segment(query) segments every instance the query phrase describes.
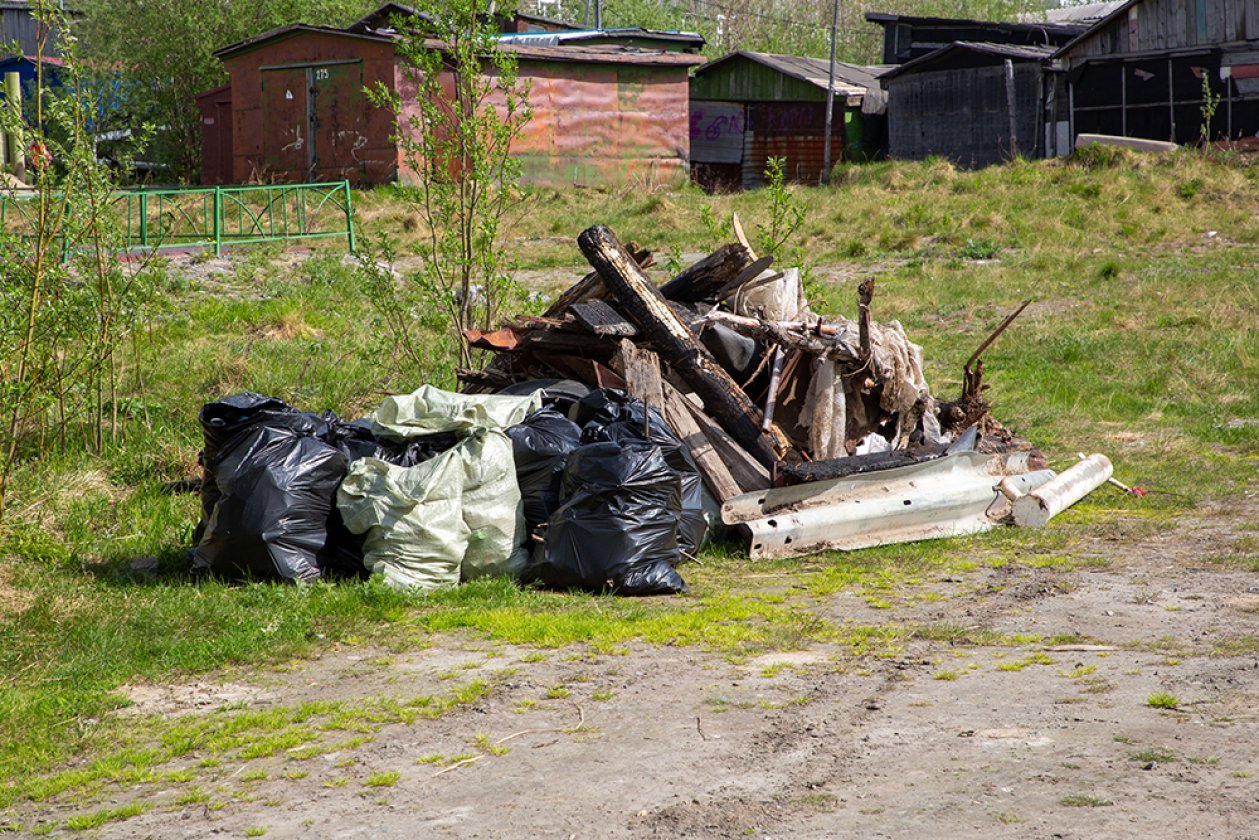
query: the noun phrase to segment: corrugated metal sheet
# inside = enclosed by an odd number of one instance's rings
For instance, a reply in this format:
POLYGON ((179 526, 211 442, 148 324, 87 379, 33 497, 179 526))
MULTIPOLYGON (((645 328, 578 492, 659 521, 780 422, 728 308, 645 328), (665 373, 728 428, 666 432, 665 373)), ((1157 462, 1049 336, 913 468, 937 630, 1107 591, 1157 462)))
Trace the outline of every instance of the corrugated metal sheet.
MULTIPOLYGON (((9 44, 17 43, 19 53, 31 55, 38 52, 42 26, 31 13, 32 5, 24 3, 13 5, 0 5, 0 48, 7 48, 9 44)), ((44 53, 55 53, 55 43, 56 39, 55 34, 49 40, 44 53)))
POLYGON ((738 103, 692 100, 690 104, 690 138, 692 163, 711 163, 734 164, 741 163, 743 154, 743 138, 746 128, 745 105, 738 103))
MULTIPOLYGON (((825 146, 825 105, 820 103, 750 103, 747 107, 748 126, 745 137, 742 177, 744 189, 763 186, 765 169, 770 157, 785 157, 785 175, 788 180, 803 183, 818 183, 823 169, 825 146)), ((831 160, 833 164, 844 160, 844 133, 842 119, 836 119, 831 140, 831 160)))

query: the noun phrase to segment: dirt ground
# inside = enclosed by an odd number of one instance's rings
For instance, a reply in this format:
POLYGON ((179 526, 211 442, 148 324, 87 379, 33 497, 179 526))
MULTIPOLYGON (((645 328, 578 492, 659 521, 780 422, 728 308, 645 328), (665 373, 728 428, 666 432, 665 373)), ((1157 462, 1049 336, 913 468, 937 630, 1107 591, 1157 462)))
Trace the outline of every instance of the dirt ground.
POLYGON ((1256 837, 1259 825, 1259 575, 1206 563, 1259 521, 1259 499, 1249 498, 1241 511, 1209 510, 1144 536, 1097 540, 1072 553, 1105 562, 1069 568, 1013 564, 935 580, 922 588, 935 597, 877 610, 853 593, 839 592, 822 605, 831 621, 954 628, 956 637, 1006 639, 999 645, 917 640, 893 657, 863 656, 824 646, 737 662, 695 649, 632 646, 622 655, 594 655, 577 647, 539 653, 466 636, 440 636, 429 649, 400 655, 356 648, 266 673, 224 674, 185 685, 135 688, 129 714, 204 713, 228 704, 250 708, 328 698, 405 697, 449 690, 453 682, 480 677, 495 685, 486 698, 434 720, 388 725, 361 747, 300 762, 301 778, 284 755, 217 767, 210 786, 234 792, 222 808, 171 806, 176 790, 118 791, 102 808, 144 798, 151 811, 98 829, 102 837, 293 837, 641 838, 660 837, 1256 837), (1009 644, 1019 634, 1084 636, 1088 645, 1009 644), (1158 691, 1176 696, 1176 709, 1155 709, 1146 700, 1158 691), (372 775, 392 772, 397 781, 369 785, 372 775))

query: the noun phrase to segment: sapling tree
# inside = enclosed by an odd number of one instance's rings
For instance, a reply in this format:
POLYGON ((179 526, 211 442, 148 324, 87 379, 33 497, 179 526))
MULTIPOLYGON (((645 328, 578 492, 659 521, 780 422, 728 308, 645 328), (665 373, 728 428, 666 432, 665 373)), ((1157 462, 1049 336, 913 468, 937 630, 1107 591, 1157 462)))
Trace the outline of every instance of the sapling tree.
MULTIPOLYGON (((398 91, 380 84, 368 93, 374 104, 391 109, 396 118, 395 140, 401 150, 403 182, 413 182, 412 188, 402 191, 420 220, 419 269, 401 279, 402 295, 411 297, 417 310, 437 310, 447 314, 460 365, 470 367, 473 353, 462 335, 465 330, 493 325, 512 286, 499 233, 505 218, 519 201, 520 164, 509 152, 530 116, 526 86, 519 80, 516 54, 499 46, 491 12, 504 13, 503 8, 485 0, 430 0, 418 9, 423 14, 395 20, 405 82, 398 91)), ((377 272, 374 299, 403 354, 413 359, 425 355, 416 349, 426 341, 422 324, 399 321, 398 289, 380 287, 379 261, 370 254, 364 261, 365 271, 377 272)))
POLYGON ((25 154, 29 187, 10 177, 0 192, 7 224, 0 231, 0 377, 0 521, 15 468, 26 459, 77 446, 97 453, 116 441, 121 427, 119 388, 125 369, 119 351, 143 318, 151 276, 147 262, 123 264, 117 257, 125 238, 125 222, 116 203, 115 185, 119 173, 96 157, 94 123, 101 111, 97 94, 85 74, 73 28, 56 0, 36 0, 33 12, 44 33, 61 32, 61 64, 56 88, 45 77, 46 36, 37 46, 37 75, 29 108, 0 107, 0 127, 25 154))

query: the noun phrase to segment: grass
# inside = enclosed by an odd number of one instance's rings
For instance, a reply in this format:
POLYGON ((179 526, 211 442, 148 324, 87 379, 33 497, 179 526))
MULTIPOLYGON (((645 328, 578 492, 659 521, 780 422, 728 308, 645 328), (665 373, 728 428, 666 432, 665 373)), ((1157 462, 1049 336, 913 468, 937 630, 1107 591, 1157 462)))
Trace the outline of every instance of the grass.
POLYGON ((1073 794, 1064 797, 1059 800, 1059 804, 1066 807, 1099 807, 1112 806, 1114 803, 1110 800, 1086 794, 1073 794))
MULTIPOLYGON (((754 564, 720 544, 684 570, 692 592, 685 597, 639 601, 521 589, 505 581, 482 581, 427 597, 394 592, 373 583, 297 586, 192 584, 184 557, 199 510, 197 497, 161 493, 160 484, 194 475, 200 442, 195 413, 205 399, 248 388, 306 407, 360 417, 386 394, 455 382, 437 333, 428 366, 409 370, 393 356, 353 273, 333 246, 320 246, 304 261, 267 246, 235 255, 227 272, 169 270, 163 310, 146 326, 142 357, 129 361, 119 400, 119 443, 95 455, 74 439, 41 460, 26 460, 13 478, 8 521, 0 538, 0 801, 36 800, 102 785, 148 783, 184 756, 203 774, 220 761, 283 755, 300 762, 373 736, 374 715, 400 722, 443 712, 445 698, 420 707, 284 709, 258 720, 237 712, 121 728, 110 713, 129 703, 124 686, 313 656, 334 646, 379 645, 394 654, 427 646, 434 634, 460 632, 529 648, 521 663, 541 661, 554 649, 580 643, 598 654, 620 653, 628 643, 697 646, 738 658, 826 643, 852 657, 892 655, 916 638, 959 644, 1031 644, 967 627, 916 627, 893 620, 865 625, 828 621, 817 605, 846 591, 883 610, 939 596, 934 581, 1023 564, 1063 573, 1102 562, 1080 545, 1160 533, 1206 498, 1226 500, 1244 492, 1259 460, 1259 424, 1238 421, 1259 417, 1259 295, 1248 271, 1259 252, 1259 168, 1186 153, 1156 160, 1121 154, 1109 161, 1023 162, 966 173, 939 161, 842 166, 832 188, 790 188, 808 216, 795 245, 810 261, 809 293, 816 311, 854 316, 856 276, 877 278, 874 318, 900 321, 923 349, 934 392, 956 392, 961 364, 994 325, 1026 296, 1036 301, 985 356, 997 416, 1041 446, 1060 469, 1081 449, 1111 454, 1119 479, 1154 491, 1142 500, 1101 489, 1041 532, 1002 530, 972 537, 754 564), (157 558, 156 576, 132 572, 132 559, 157 558)), ((761 218, 762 195, 708 196, 690 188, 667 192, 635 189, 540 191, 505 234, 521 268, 550 274, 535 285, 545 300, 584 271, 571 239, 587 224, 600 222, 665 254, 706 252, 729 235, 717 230, 737 211, 750 231, 761 218)), ((403 254, 419 236, 392 187, 357 195, 360 228, 397 237, 403 254)), ((1209 567, 1253 568, 1254 535, 1205 553, 1209 567)), ((1253 636, 1217 643, 1218 655, 1247 655, 1256 649, 1253 636)))
POLYGON ((384 771, 371 773, 362 783, 363 786, 370 787, 392 787, 398 782, 400 775, 398 771, 384 771))
POLYGON ((1180 700, 1174 695, 1164 692, 1155 692, 1147 697, 1146 704, 1152 708, 1173 710, 1178 708, 1180 704, 1180 700))
POLYGON ((66 820, 65 828, 70 831, 85 831, 99 828, 109 823, 124 820, 147 812, 149 807, 146 803, 132 803, 118 807, 100 810, 86 814, 76 815, 66 820))

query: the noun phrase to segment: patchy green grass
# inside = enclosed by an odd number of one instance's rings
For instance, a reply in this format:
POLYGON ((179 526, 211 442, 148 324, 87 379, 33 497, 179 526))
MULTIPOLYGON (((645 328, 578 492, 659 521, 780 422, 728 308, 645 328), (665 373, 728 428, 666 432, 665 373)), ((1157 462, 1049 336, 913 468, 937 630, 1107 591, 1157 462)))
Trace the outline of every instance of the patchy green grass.
POLYGON ((66 820, 65 828, 70 831, 85 831, 100 828, 108 823, 124 820, 148 812, 149 806, 145 803, 132 803, 118 807, 100 810, 90 813, 73 816, 66 820))
POLYGON ((384 771, 371 773, 362 783, 363 786, 370 787, 393 787, 398 781, 401 775, 396 771, 384 771))
POLYGON ((1087 794, 1074 794, 1063 797, 1059 800, 1059 804, 1066 807, 1104 807, 1114 805, 1113 801, 1087 794))
MULTIPOLYGON (((922 347, 934 392, 956 393, 961 365, 988 331, 1026 296, 1036 301, 986 355, 986 376, 999 418, 1040 445, 1060 469, 1081 449, 1111 454, 1118 479, 1153 491, 1142 500, 1103 487, 1042 531, 1000 530, 972 537, 752 564, 728 546, 715 546, 683 571, 692 590, 686 597, 641 601, 521 589, 505 581, 483 581, 432 596, 405 595, 372 583, 309 586, 192 584, 184 557, 199 510, 197 497, 164 494, 160 485, 197 474, 198 408, 207 399, 243 389, 273 394, 303 407, 360 417, 386 393, 408 392, 424 382, 453 386, 453 368, 436 333, 427 366, 409 369, 391 352, 358 280, 333 246, 319 245, 309 258, 287 258, 277 247, 258 248, 184 274, 172 269, 163 311, 146 326, 142 358, 129 362, 118 399, 119 441, 98 455, 73 438, 40 461, 27 460, 14 475, 0 561, 0 800, 39 799, 105 784, 149 784, 181 757, 204 773, 223 757, 307 759, 370 738, 377 721, 345 709, 285 710, 232 731, 218 714, 205 731, 185 720, 122 731, 109 714, 127 703, 122 686, 312 656, 334 645, 380 645, 398 652, 425 646, 435 633, 458 631, 533 649, 521 662, 539 661, 548 650, 576 644, 610 655, 630 643, 698 646, 736 658, 827 643, 853 657, 894 655, 915 637, 958 644, 1032 644, 970 628, 840 624, 823 618, 817 603, 845 591, 883 609, 970 593, 941 580, 967 580, 981 569, 1035 568, 1059 577, 1107 563, 1094 547, 1169 531, 1204 498, 1229 499, 1246 490, 1259 460, 1259 297, 1250 268, 1259 258, 1259 168, 1187 153, 1156 159, 1124 154, 1102 161, 1019 162, 969 173, 939 161, 842 166, 832 188, 790 188, 808 215, 795 246, 810 257, 809 291, 816 311, 853 316, 855 277, 876 277, 875 319, 900 321, 922 347), (131 571, 133 559, 157 558, 157 575, 131 571)), ((763 196, 633 189, 540 191, 521 207, 505 236, 522 268, 551 272, 535 285, 547 294, 569 284, 584 271, 571 239, 596 221, 665 254, 705 252, 728 237, 728 216, 737 211, 750 231, 762 217, 763 196)), ((394 236, 404 252, 420 235, 392 187, 356 196, 361 231, 394 236)), ((1254 569, 1253 533, 1205 552, 1206 567, 1254 569)), ((1217 655, 1247 655, 1257 650, 1253 636, 1217 641, 1217 655)), ((441 712, 434 705, 373 711, 395 721, 441 712)), ((1159 650, 1181 655, 1169 640, 1159 650)))
POLYGON ((1166 692, 1155 692, 1147 697, 1147 705, 1153 708, 1174 710, 1178 708, 1180 704, 1180 700, 1174 695, 1166 692))

